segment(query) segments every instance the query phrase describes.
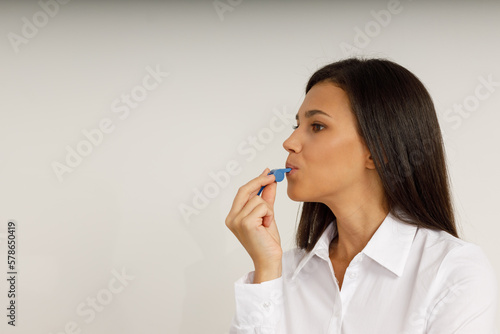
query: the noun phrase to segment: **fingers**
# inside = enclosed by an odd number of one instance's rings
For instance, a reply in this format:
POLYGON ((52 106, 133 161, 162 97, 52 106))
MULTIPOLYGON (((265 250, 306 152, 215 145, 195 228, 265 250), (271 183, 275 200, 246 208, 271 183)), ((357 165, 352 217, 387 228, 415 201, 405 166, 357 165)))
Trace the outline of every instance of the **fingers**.
POLYGON ((273 208, 276 196, 277 182, 272 182, 272 183, 266 186, 263 190, 261 194, 261 198, 271 205, 273 208))
MULTIPOLYGON (((274 182, 275 178, 274 175, 266 175, 270 171, 267 167, 262 174, 247 183, 239 188, 234 200, 228 216, 232 217, 239 213, 249 200, 256 195, 262 186, 266 186, 263 191, 264 193, 269 185, 274 182)), ((267 190, 268 195, 266 195, 267 201, 271 200, 269 190, 267 190)))
POLYGON ((248 230, 252 230, 262 225, 262 220, 261 218, 267 215, 274 215, 268 204, 264 202, 262 202, 257 205, 252 208, 252 209, 247 215, 239 217, 240 219, 237 218, 236 221, 240 222, 240 226, 248 230))
POLYGON ((239 188, 230 211, 226 219, 226 225, 233 233, 247 251, 253 261, 256 268, 269 268, 281 262, 283 254, 278 230, 274 217, 274 204, 277 186, 275 180, 275 175, 266 175, 270 171, 267 167, 260 175, 239 188), (256 195, 262 186, 266 186, 263 190, 262 197, 256 195))
POLYGON ((249 247, 247 250, 255 260, 255 253, 252 249, 262 250, 263 244, 260 244, 266 239, 262 239, 262 233, 268 234, 261 229, 263 220, 262 217, 266 216, 273 217, 274 213, 267 203, 261 200, 261 202, 252 208, 252 210, 245 216, 239 216, 232 221, 229 227, 235 235, 245 247, 249 247), (255 246, 260 243, 259 247, 255 246))
POLYGON ((262 186, 266 186, 274 182, 275 180, 275 176, 274 174, 270 175, 267 174, 270 172, 269 168, 266 168, 263 173, 262 173, 256 178, 250 181, 239 189, 244 188, 244 190, 248 190, 250 196, 257 194, 262 186))
POLYGON ((240 212, 234 217, 234 222, 242 222, 246 220, 253 222, 255 226, 262 225, 268 227, 274 216, 273 207, 258 196, 254 196, 254 197, 250 199, 240 212))

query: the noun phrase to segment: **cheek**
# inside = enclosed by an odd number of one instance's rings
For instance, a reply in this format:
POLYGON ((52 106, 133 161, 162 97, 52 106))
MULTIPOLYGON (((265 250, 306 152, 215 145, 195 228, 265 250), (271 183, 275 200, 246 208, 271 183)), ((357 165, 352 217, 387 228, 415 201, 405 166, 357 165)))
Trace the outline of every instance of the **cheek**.
POLYGON ((327 192, 332 190, 346 187, 354 183, 360 179, 361 174, 364 170, 363 159, 363 150, 360 142, 356 139, 347 139, 345 140, 332 142, 330 145, 326 145, 322 151, 318 155, 318 160, 315 164, 316 173, 312 176, 311 181, 313 181, 318 192, 327 192))
POLYGON ((302 201, 321 202, 324 197, 347 188, 361 181, 361 174, 364 170, 363 146, 357 137, 352 136, 341 138, 334 138, 320 142, 311 143, 303 147, 302 156, 305 166, 297 175, 297 177, 288 182, 287 191, 289 198, 296 201, 302 201))

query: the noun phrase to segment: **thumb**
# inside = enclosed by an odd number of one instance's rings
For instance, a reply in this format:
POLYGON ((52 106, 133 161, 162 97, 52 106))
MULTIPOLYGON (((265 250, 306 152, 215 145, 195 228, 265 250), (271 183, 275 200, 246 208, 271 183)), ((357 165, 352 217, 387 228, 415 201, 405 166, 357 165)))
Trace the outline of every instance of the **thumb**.
POLYGON ((277 186, 277 182, 272 182, 264 188, 262 192, 261 197, 263 199, 268 203, 270 204, 273 209, 275 201, 277 186))

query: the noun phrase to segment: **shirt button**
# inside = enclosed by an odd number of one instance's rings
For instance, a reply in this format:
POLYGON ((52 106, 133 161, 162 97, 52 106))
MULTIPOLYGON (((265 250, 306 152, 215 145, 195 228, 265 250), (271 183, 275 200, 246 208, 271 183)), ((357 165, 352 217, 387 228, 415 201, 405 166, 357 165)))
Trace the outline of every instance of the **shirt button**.
POLYGON ((269 301, 267 301, 263 303, 263 306, 267 311, 271 305, 271 302, 269 301))
POLYGON ((357 276, 357 274, 353 272, 350 272, 348 275, 349 278, 351 279, 355 279, 357 276))

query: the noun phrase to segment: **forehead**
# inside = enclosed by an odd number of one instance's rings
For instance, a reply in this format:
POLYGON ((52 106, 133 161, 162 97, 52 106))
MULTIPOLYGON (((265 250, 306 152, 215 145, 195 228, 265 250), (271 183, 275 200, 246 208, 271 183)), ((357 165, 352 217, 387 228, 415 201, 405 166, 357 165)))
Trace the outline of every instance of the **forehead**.
POLYGON ((346 116, 350 116, 350 104, 347 95, 343 89, 330 82, 321 82, 314 85, 307 93, 298 113, 300 117, 304 117, 305 112, 312 109, 318 109, 323 111, 333 118, 341 118, 346 116))

